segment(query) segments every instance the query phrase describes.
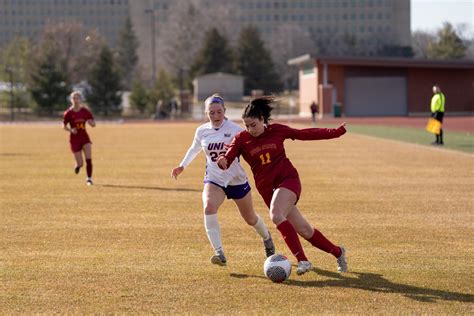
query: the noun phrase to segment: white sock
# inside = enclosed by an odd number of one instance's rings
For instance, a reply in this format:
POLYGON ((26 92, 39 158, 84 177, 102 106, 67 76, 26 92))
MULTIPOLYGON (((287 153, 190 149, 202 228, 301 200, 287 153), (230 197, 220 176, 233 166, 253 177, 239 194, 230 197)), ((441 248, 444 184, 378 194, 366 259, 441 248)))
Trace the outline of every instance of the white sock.
POLYGON ((211 244, 214 249, 215 253, 217 253, 221 251, 223 252, 222 242, 221 241, 220 228, 217 214, 213 214, 209 215, 205 215, 204 218, 204 222, 207 235, 209 240, 211 244))
POLYGON ((271 237, 270 236, 268 229, 266 225, 259 215, 257 215, 257 222, 253 227, 256 231, 262 238, 263 240, 267 240, 271 237))

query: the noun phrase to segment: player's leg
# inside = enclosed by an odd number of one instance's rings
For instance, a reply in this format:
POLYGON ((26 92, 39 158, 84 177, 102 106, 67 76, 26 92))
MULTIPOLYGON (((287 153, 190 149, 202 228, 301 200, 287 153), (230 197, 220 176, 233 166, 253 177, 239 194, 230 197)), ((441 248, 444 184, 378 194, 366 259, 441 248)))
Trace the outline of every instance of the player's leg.
POLYGON ((275 249, 274 244, 267 226, 259 215, 255 211, 253 207, 252 196, 250 191, 247 191, 244 197, 238 199, 234 197, 234 201, 237 206, 242 217, 248 225, 252 226, 255 230, 262 238, 264 244, 265 252, 266 256, 269 257, 275 253, 275 249))
POLYGON ((218 209, 225 199, 225 194, 222 188, 211 183, 205 183, 203 190, 202 197, 204 213, 204 222, 206 233, 215 253, 213 257, 211 257, 211 263, 219 265, 226 265, 226 261, 222 244, 220 230, 217 213, 218 209))
POLYGON ((312 267, 305 254, 296 231, 292 224, 287 219, 288 214, 296 202, 297 198, 296 194, 290 190, 285 188, 279 188, 274 191, 270 206, 270 216, 273 222, 282 235, 285 242, 292 253, 297 258, 298 264, 297 274, 302 274, 308 271, 312 267))
POLYGON ((288 219, 293 225, 298 233, 315 247, 321 250, 331 254, 335 256, 337 260, 338 264, 338 270, 341 272, 347 272, 347 264, 345 256, 345 251, 344 247, 340 247, 334 244, 329 240, 318 230, 309 224, 309 223, 304 217, 295 205, 292 210, 288 215, 288 219))
POLYGON ((77 175, 79 173, 80 169, 83 165, 83 162, 82 151, 76 151, 73 153, 76 163, 76 165, 74 169, 74 171, 77 175))
POLYGON ((92 158, 91 143, 86 143, 88 144, 84 144, 83 148, 84 154, 86 161, 87 180, 87 184, 90 185, 92 185, 93 184, 92 179, 92 170, 93 172, 92 158))

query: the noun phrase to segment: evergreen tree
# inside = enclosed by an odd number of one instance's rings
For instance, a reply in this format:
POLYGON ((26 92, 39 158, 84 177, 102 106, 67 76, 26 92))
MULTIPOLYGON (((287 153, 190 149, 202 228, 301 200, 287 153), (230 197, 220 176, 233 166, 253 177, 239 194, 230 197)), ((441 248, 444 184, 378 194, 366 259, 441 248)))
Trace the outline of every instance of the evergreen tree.
POLYGON ((265 47, 263 42, 260 37, 258 30, 252 26, 247 26, 242 29, 239 38, 237 50, 236 67, 239 73, 244 76, 244 92, 248 95, 254 89, 261 89, 267 94, 278 92, 282 90, 282 84, 278 75, 275 70, 273 62, 270 53, 265 47))
POLYGON ((129 99, 130 104, 133 108, 137 110, 142 114, 144 113, 147 107, 149 99, 148 96, 147 92, 143 84, 140 80, 134 80, 131 93, 129 99))
POLYGON ((66 108, 67 98, 71 90, 65 67, 65 62, 61 55, 60 51, 54 47, 48 47, 35 63, 32 67, 30 83, 29 87, 32 95, 38 106, 38 111, 41 113, 47 113, 51 115, 55 110, 62 110, 66 108))
POLYGON ((130 89, 133 77, 134 71, 138 61, 137 49, 139 45, 138 40, 134 32, 130 17, 129 16, 126 20, 124 27, 121 31, 120 34, 117 51, 118 54, 117 61, 120 72, 123 79, 123 84, 125 89, 130 89))
POLYGON ((464 57, 466 52, 467 48, 463 41, 457 34, 450 23, 445 22, 442 28, 438 32, 438 41, 430 44, 428 48, 428 55, 430 58, 449 59, 460 59, 464 57))
MULTIPOLYGON (((31 104, 31 95, 24 87, 27 85, 29 73, 29 65, 31 57, 31 44, 27 38, 21 37, 14 37, 4 49, 1 58, 3 67, 0 66, 0 81, 8 82, 9 84, 13 86, 13 98, 12 111, 16 108, 28 108, 31 104)), ((12 103, 10 90, 1 93, 0 103, 7 104, 12 103)))
POLYGON ((90 91, 86 91, 86 97, 87 101, 96 112, 100 112, 107 116, 110 112, 117 113, 121 111, 121 89, 120 76, 111 51, 107 46, 104 46, 100 54, 97 64, 93 67, 88 79, 88 82, 90 86, 90 91))
POLYGON ((216 28, 213 28, 207 32, 205 37, 203 46, 191 67, 191 75, 194 77, 208 73, 221 72, 233 72, 233 55, 231 50, 228 46, 227 39, 220 34, 216 28))
POLYGON ((164 105, 168 105, 175 96, 175 87, 171 78, 165 70, 162 69, 158 72, 158 76, 155 83, 153 88, 150 94, 150 111, 154 111, 157 104, 161 101, 164 105))

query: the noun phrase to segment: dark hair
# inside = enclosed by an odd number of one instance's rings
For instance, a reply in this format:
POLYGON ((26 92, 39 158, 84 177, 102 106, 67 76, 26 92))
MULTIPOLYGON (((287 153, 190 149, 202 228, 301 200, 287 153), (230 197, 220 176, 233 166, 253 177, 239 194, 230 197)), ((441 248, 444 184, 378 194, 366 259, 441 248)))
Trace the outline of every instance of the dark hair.
POLYGON ((271 112, 274 108, 270 105, 274 102, 274 98, 270 96, 264 96, 255 99, 250 102, 246 107, 242 115, 242 119, 250 117, 259 119, 264 121, 266 125, 271 119, 271 112))

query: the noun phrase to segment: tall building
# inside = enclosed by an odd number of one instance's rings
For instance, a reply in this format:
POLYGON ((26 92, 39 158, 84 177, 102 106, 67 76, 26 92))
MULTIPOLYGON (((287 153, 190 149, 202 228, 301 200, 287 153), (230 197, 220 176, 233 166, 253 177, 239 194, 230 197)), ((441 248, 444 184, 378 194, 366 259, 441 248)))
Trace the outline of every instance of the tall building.
POLYGON ((107 41, 112 47, 116 44, 120 30, 124 27, 124 23, 129 14, 129 0, 0 0, 0 48, 4 47, 8 42, 16 36, 23 36, 35 40, 41 33, 43 28, 49 24, 53 24, 63 22, 78 22, 82 24, 87 28, 95 28, 107 41))
MULTIPOLYGON (((199 6, 202 12, 199 18, 209 20, 208 26, 214 26, 221 30, 224 20, 227 24, 227 35, 234 44, 240 30, 245 25, 253 25, 257 27, 277 63, 285 64, 288 59, 308 52, 326 55, 377 55, 383 48, 411 46, 410 17, 410 0, 272 0, 189 0, 199 6)), ((187 18, 180 19, 172 16, 176 10, 182 10, 183 0, 141 0, 129 2, 132 20, 141 43, 139 50, 141 61, 148 65, 152 64, 152 51, 155 51, 155 64, 163 65, 166 54, 162 49, 168 45, 166 41, 166 30, 176 23, 188 24, 187 18), (153 40, 152 32, 156 35, 153 40)), ((190 43, 188 49, 193 49, 201 43, 190 43)))
POLYGON ((192 56, 198 50, 207 27, 214 26, 224 31, 233 46, 241 28, 246 25, 253 25, 257 27, 278 65, 286 65, 287 59, 307 53, 326 55, 375 55, 386 46, 411 46, 410 21, 410 0, 132 0, 0 0, 0 48, 17 35, 25 36, 35 39, 46 24, 55 22, 78 21, 88 28, 96 28, 107 40, 112 47, 116 44, 121 29, 127 16, 131 17, 135 32, 140 42, 138 53, 142 68, 150 73, 170 65, 169 58, 188 50, 186 58, 178 60, 178 64, 189 63, 192 56), (199 14, 184 16, 190 3, 194 5, 199 14), (185 41, 181 48, 169 49, 172 40, 185 41), (193 32, 197 34, 182 40, 178 32, 193 32), (186 29, 184 25, 191 25, 197 29, 186 29))

